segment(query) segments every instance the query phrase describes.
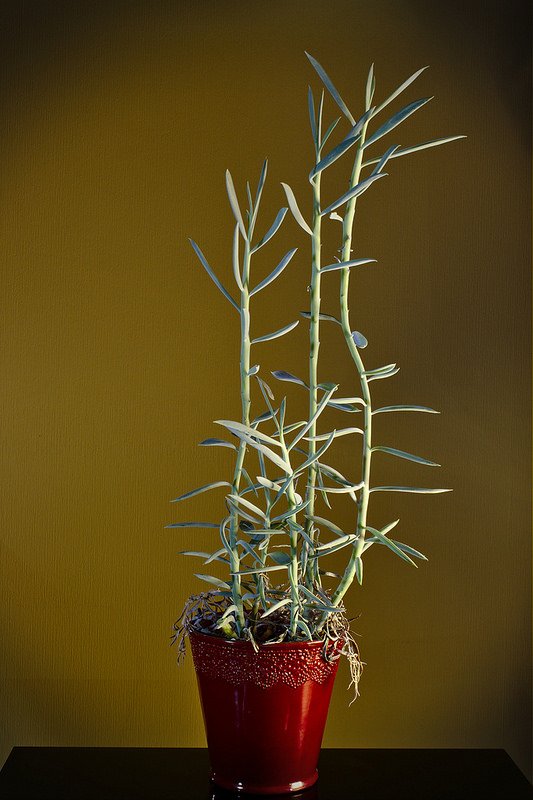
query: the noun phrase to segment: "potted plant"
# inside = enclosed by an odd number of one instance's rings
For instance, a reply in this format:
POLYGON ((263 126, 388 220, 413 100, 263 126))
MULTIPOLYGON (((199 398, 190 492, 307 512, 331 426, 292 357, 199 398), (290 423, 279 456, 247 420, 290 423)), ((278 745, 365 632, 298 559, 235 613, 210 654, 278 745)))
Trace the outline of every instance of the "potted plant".
POLYGON ((211 553, 188 550, 182 554, 202 559, 205 565, 223 564, 222 578, 204 570, 195 576, 210 584, 211 590, 189 597, 172 635, 182 656, 187 636, 190 640, 202 704, 214 782, 226 788, 266 794, 296 791, 310 786, 317 780, 317 761, 339 657, 347 656, 356 697, 362 664, 342 601, 354 581, 362 585, 364 554, 373 545, 382 546, 412 566, 425 555, 394 538, 398 519, 379 529, 370 525, 369 506, 373 492, 441 493, 450 489, 371 485, 371 461, 376 451, 435 468, 436 462, 379 443, 379 415, 408 412, 438 414, 430 407, 407 404, 374 407, 371 382, 391 377, 400 369, 393 363, 383 366, 366 365, 362 353, 368 341, 353 325, 348 307, 351 272, 375 260, 351 252, 357 199, 383 177, 394 159, 464 137, 452 136, 405 147, 394 144, 380 154, 378 143, 432 98, 416 100, 379 123, 377 117, 423 72, 419 69, 382 102, 374 103, 375 80, 372 66, 366 83, 365 106, 362 115, 354 117, 319 62, 307 54, 323 85, 318 105, 309 87, 309 115, 315 158, 308 175, 313 199, 312 219, 306 222, 290 186, 282 184, 287 200, 264 235, 255 233, 268 164, 264 162, 255 193, 246 185, 247 209, 243 212, 229 170, 226 174, 227 193, 235 219, 233 243, 233 271, 236 287, 232 294, 223 286, 196 242, 190 242, 202 266, 229 303, 240 332, 240 418, 216 421, 226 435, 203 440, 202 447, 228 447, 236 453, 233 474, 178 496, 177 503, 204 492, 225 488, 225 509, 220 522, 175 522, 169 528, 214 528, 221 545, 211 553), (268 287, 293 260, 297 247, 290 249, 265 279, 255 280, 253 256, 272 240, 289 211, 310 240, 309 309, 300 313, 309 325, 308 368, 304 379, 280 369, 271 373, 278 383, 294 383, 309 395, 307 419, 292 421, 285 396, 279 400, 260 372, 260 347, 290 333, 299 324, 296 318, 275 332, 256 331, 252 325, 254 296, 268 287), (341 396, 330 367, 319 371, 320 324, 336 325, 355 367, 353 396, 341 396), (328 449, 341 436, 361 461, 360 474, 347 477, 329 462, 328 449), (322 180, 337 159, 349 161, 349 188, 341 193, 328 188, 325 201, 322 196, 322 180), (331 500, 343 493, 353 501, 353 523, 347 531, 335 523, 331 500), (339 303, 336 312, 321 309, 321 283, 339 279, 339 303), (338 228, 339 255, 322 252, 322 226, 329 221, 338 228), (326 91, 343 114, 326 127, 322 119, 326 91), (328 557, 340 550, 347 556, 342 573, 328 570, 328 557), (349 129, 333 147, 331 141, 343 116, 349 129), (334 426, 322 424, 331 409, 339 417, 334 426))

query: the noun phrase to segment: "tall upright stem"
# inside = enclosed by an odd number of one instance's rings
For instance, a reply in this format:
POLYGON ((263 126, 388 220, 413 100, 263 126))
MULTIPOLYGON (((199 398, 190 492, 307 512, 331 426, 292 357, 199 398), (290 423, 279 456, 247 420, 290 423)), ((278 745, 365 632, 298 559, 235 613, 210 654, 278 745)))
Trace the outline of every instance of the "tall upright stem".
MULTIPOLYGON (((370 389, 363 362, 353 339, 348 305, 349 293, 350 268, 341 270, 340 295, 341 323, 343 334, 351 356, 358 370, 363 398, 365 402, 364 411, 362 466, 362 477, 363 483, 358 507, 356 532, 358 537, 352 549, 352 553, 342 578, 332 597, 332 605, 339 605, 356 574, 357 559, 361 556, 364 546, 370 490, 370 480, 372 428, 372 413, 370 389)), ((353 230, 357 198, 353 198, 347 205, 343 223, 343 231, 342 262, 349 261, 353 236, 353 230)), ((364 124, 350 180, 350 189, 359 182, 362 164, 364 140, 366 136, 367 124, 364 124)))
MULTIPOLYGON (((240 376, 241 404, 242 408, 241 421, 245 426, 250 426, 250 409, 251 405, 250 384, 250 321, 249 300, 250 244, 246 240, 244 252, 242 286, 240 301, 241 333, 240 364, 240 376)), ((238 529, 238 511, 232 506, 230 522, 231 571, 236 573, 239 569, 239 559, 237 547, 238 529)), ((237 609, 237 620, 238 634, 245 625, 241 586, 241 579, 239 575, 233 575, 231 585, 233 602, 237 609)), ((232 486, 233 493, 237 494, 239 490, 246 451, 246 443, 241 440, 238 451, 232 486)))
MULTIPOLYGON (((313 189, 312 261, 310 292, 310 346, 309 369, 309 419, 313 418, 317 410, 318 396, 318 371, 320 340, 319 336, 320 331, 321 279, 320 271, 321 261, 321 218, 320 193, 321 175, 319 172, 312 181, 313 189)), ((316 478, 315 464, 308 468, 306 498, 308 504, 306 512, 308 517, 312 517, 315 512, 316 478)), ((316 453, 316 443, 314 439, 316 432, 316 420, 309 429, 309 441, 308 454, 310 458, 316 453)), ((310 587, 314 580, 318 580, 318 572, 311 561, 307 561, 306 582, 310 587)), ((312 520, 306 518, 306 531, 314 542, 313 525, 312 520)), ((309 548, 308 544, 304 543, 304 547, 309 548)))

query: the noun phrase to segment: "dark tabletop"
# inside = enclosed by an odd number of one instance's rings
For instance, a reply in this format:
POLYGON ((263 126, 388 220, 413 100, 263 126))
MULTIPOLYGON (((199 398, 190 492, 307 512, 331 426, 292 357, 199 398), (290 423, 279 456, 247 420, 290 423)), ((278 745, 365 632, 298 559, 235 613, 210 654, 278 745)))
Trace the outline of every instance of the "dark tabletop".
MULTIPOLYGON (((253 797, 220 790, 210 784, 207 751, 202 749, 142 748, 84 748, 14 747, 0 774, 0 800, 183 800, 227 800, 238 797, 253 797)), ((319 766, 320 777, 317 785, 309 790, 284 797, 305 800, 455 800, 521 800, 533 797, 531 785, 503 750, 457 749, 324 749, 321 755, 319 766)))

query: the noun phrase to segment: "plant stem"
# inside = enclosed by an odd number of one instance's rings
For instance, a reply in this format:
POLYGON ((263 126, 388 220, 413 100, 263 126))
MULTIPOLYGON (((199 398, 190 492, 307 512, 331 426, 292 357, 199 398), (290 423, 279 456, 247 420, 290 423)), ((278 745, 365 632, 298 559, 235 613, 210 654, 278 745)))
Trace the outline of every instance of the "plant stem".
MULTIPOLYGON (((321 174, 319 173, 312 182, 313 191, 312 262, 310 293, 310 344, 309 367, 309 419, 312 419, 316 412, 318 399, 318 368, 320 341, 319 334, 320 330, 321 282, 320 268, 321 264, 321 217, 320 194, 321 174)), ((314 463, 308 468, 306 498, 308 502, 306 513, 310 518, 315 514, 316 472, 314 463)), ((318 559, 315 564, 308 561, 306 568, 306 585, 311 589, 314 581, 319 581, 318 559)), ((316 434, 316 420, 308 431, 309 439, 308 455, 310 459, 316 453, 316 443, 313 438, 316 434)), ((312 520, 306 519, 306 532, 314 542, 313 525, 312 520)), ((302 546, 308 549, 309 545, 305 542, 302 546)))
MULTIPOLYGON (((296 638, 297 625, 298 621, 300 603, 298 585, 298 538, 296 514, 291 514, 287 521, 290 528, 290 555, 291 561, 288 571, 291 594, 291 598, 290 637, 296 638)), ((297 504, 294 489, 293 480, 291 480, 287 487, 287 497, 290 507, 294 509, 297 504)), ((285 444, 283 433, 283 428, 280 429, 280 441, 283 456, 288 462, 290 458, 288 449, 285 444)))
MULTIPOLYGON (((363 485, 358 507, 356 532, 359 537, 353 547, 351 556, 341 580, 332 597, 332 604, 338 606, 355 577, 357 559, 361 556, 364 546, 370 490, 372 419, 371 396, 363 362, 352 336, 348 304, 350 268, 341 270, 340 295, 341 323, 343 334, 351 356, 359 373, 363 400, 365 401, 364 414, 364 428, 362 463, 362 475, 363 485)), ((353 236, 353 230, 357 197, 348 202, 343 222, 343 241, 341 262, 349 261, 353 236)), ((363 149, 368 123, 363 127, 350 181, 350 189, 359 182, 362 165, 363 149)))
MULTIPOLYGON (((250 321, 249 300, 250 244, 246 239, 243 262, 242 288, 240 298, 241 336, 240 363, 240 380, 242 413, 241 418, 242 424, 249 426, 251 401, 250 388, 250 321)), ((238 513, 236 508, 232 506, 230 521, 230 534, 229 541, 232 552, 231 559, 231 572, 239 571, 239 557, 237 547, 238 525, 238 513)), ((245 624, 241 585, 241 577, 233 574, 231 585, 233 601, 237 609, 237 626, 239 635, 245 624)), ((232 486, 232 493, 237 494, 239 490, 242 474, 242 470, 247 447, 245 442, 241 440, 238 451, 232 486)))

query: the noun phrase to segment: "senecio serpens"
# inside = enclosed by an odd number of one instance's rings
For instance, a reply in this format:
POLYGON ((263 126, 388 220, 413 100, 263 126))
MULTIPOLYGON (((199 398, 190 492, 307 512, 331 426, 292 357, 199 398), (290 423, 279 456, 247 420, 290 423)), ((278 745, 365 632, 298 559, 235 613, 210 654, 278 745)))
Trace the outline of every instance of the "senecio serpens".
POLYGON ((414 548, 390 537, 399 519, 379 529, 369 525, 369 502, 373 492, 442 493, 450 489, 371 485, 372 455, 380 452, 428 466, 439 466, 426 458, 373 442, 373 421, 377 415, 402 412, 439 413, 421 405, 391 405, 372 408, 371 382, 393 376, 400 369, 394 363, 369 369, 361 357, 368 339, 353 327, 348 306, 351 271, 376 260, 351 256, 356 202, 371 186, 388 175, 384 170, 395 159, 465 137, 457 136, 435 139, 411 146, 390 145, 380 157, 369 153, 370 149, 433 98, 423 98, 408 104, 379 126, 374 124, 381 112, 415 81, 425 68, 418 70, 381 103, 373 106, 375 83, 372 65, 366 84, 364 113, 356 120, 321 65, 310 54, 306 55, 341 113, 326 129, 323 121, 324 89, 317 106, 310 87, 308 95, 309 114, 315 157, 309 176, 313 201, 312 221, 305 221, 290 185, 282 184, 292 216, 311 240, 311 263, 309 284, 310 308, 300 314, 309 324, 309 364, 307 382, 283 370, 272 371, 275 380, 297 384, 309 393, 308 419, 288 422, 286 397, 277 404, 271 387, 259 376, 260 366, 255 361, 256 347, 290 333, 298 324, 298 319, 269 334, 252 333, 251 309, 254 296, 271 285, 290 263, 298 248, 290 249, 268 276, 257 283, 252 280, 252 257, 274 238, 289 209, 282 207, 262 238, 254 235, 267 171, 267 160, 263 165, 254 199, 249 183, 246 187, 247 209, 243 216, 230 172, 226 172, 227 193, 235 221, 232 262, 236 291, 233 296, 220 281, 195 241, 190 242, 204 269, 240 318, 240 372, 241 420, 217 420, 234 441, 212 437, 201 442, 202 446, 230 448, 236 453, 232 480, 215 481, 175 498, 174 503, 220 487, 226 487, 225 515, 220 523, 178 522, 168 528, 218 528, 222 546, 213 553, 186 551, 182 553, 204 559, 204 565, 220 561, 228 572, 226 581, 209 574, 195 575, 217 588, 189 599, 174 631, 182 654, 187 628, 232 639, 249 639, 253 645, 286 641, 343 639, 356 687, 361 665, 342 602, 355 577, 362 585, 364 553, 375 544, 383 545, 410 565, 426 557, 414 548), (361 396, 339 397, 336 382, 319 382, 320 323, 337 324, 355 367, 361 396), (360 478, 347 478, 326 460, 332 443, 341 436, 362 441, 360 478), (349 188, 332 202, 322 200, 322 178, 333 163, 351 158, 349 188), (345 531, 329 518, 330 496, 346 493, 354 503, 353 524, 345 531), (338 316, 321 311, 321 282, 340 277, 338 316), (322 224, 328 220, 339 229, 339 257, 325 258, 321 248, 322 224), (340 422, 333 430, 318 432, 317 426, 327 408, 337 410, 340 422), (326 569, 327 558, 342 549, 348 556, 342 575, 326 569), (344 116, 350 129, 338 144, 328 150, 326 146, 344 116), (361 427, 345 427, 343 416, 361 414, 361 427), (265 404, 252 413, 252 383, 265 404), (323 578, 334 584, 325 588, 323 578), (281 575, 281 583, 271 581, 281 575))

